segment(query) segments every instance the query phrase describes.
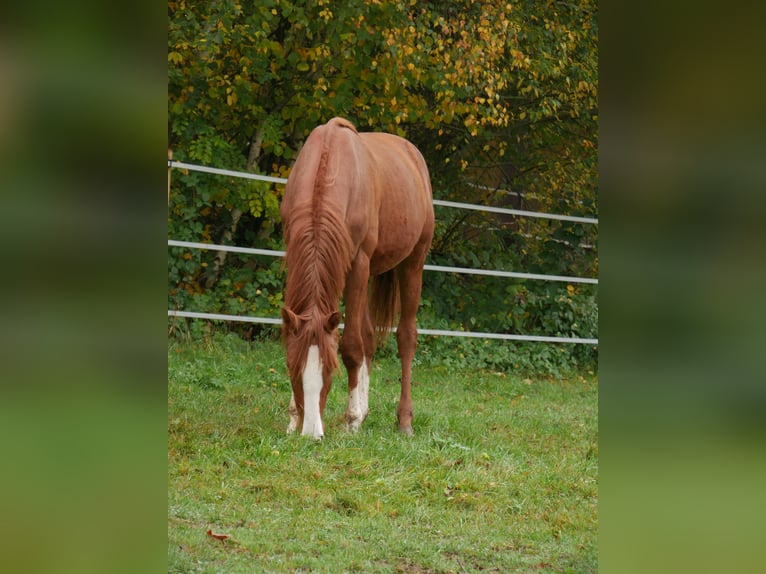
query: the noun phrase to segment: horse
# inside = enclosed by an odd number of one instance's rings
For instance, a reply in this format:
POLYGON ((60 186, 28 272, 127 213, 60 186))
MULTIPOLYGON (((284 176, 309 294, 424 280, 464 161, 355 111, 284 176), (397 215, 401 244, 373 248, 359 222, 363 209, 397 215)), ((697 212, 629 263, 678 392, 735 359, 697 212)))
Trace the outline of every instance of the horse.
POLYGON ((280 208, 286 251, 287 280, 282 315, 282 336, 292 390, 287 433, 291 433, 301 427, 301 434, 319 440, 325 435, 322 419, 334 371, 339 368, 338 355, 341 295, 345 303, 345 321, 339 350, 348 375, 348 402, 345 415, 346 429, 356 433, 367 416, 371 365, 376 346, 393 327, 398 312, 396 338, 401 367, 401 391, 397 410, 398 430, 412 435, 411 369, 417 343, 416 316, 421 294, 423 266, 434 234, 434 210, 429 172, 423 156, 411 142, 393 134, 378 132, 359 132, 351 122, 338 116, 312 130, 299 153, 289 175, 280 208))

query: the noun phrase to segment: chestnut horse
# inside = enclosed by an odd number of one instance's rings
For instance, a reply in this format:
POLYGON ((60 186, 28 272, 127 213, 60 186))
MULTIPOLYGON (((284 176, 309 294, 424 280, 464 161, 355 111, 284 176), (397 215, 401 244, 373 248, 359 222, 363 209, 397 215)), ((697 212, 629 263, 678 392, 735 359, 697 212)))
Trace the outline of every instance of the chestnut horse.
POLYGON ((281 209, 288 272, 282 331, 292 389, 288 433, 302 425, 302 434, 320 440, 324 433, 322 418, 333 373, 338 366, 338 328, 342 317, 338 307, 342 294, 345 302, 345 324, 340 350, 348 375, 347 429, 357 431, 368 413, 369 375, 377 338, 393 326, 399 307, 400 317, 396 335, 402 370, 400 398, 397 411, 399 431, 412 435, 411 367, 417 341, 416 318, 421 292, 423 265, 434 234, 434 217, 431 187, 426 163, 416 147, 401 137, 385 133, 361 133, 346 119, 335 118, 312 131, 299 154, 288 179, 281 209), (374 278, 368 294, 369 277, 374 278))

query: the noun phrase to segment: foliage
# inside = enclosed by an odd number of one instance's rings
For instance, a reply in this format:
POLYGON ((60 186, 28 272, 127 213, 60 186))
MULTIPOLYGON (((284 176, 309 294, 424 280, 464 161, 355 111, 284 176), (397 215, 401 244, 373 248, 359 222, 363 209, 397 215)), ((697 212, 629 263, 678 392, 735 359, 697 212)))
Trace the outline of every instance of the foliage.
MULTIPOLYGON (((169 144, 178 160, 285 177, 309 130, 336 115, 346 116, 361 128, 395 132, 412 140, 427 158, 436 198, 521 209, 597 217, 597 7, 595 2, 534 2, 478 0, 443 2, 356 0, 340 3, 319 0, 169 1, 168 60, 169 144)), ((594 287, 426 273, 421 325, 530 334, 596 336, 596 291, 594 287)), ((598 273, 597 226, 540 219, 497 216, 437 207, 437 230, 431 254, 432 263, 591 277, 598 273)), ((283 186, 174 170, 168 222, 170 238, 281 249, 278 208, 283 186)), ((266 258, 169 248, 169 302, 172 308, 278 316, 284 276, 280 264, 266 258)), ((572 344, 566 354, 574 363, 595 365, 595 350, 572 344)), ((249 336, 262 329, 230 325, 225 327, 249 336)))
POLYGON ((597 572, 598 468, 597 383, 591 376, 554 381, 513 377, 476 369, 419 366, 414 371, 415 435, 407 438, 395 432, 398 368, 395 360, 376 361, 371 371, 370 414, 357 435, 344 431, 345 387, 339 379, 329 395, 326 410, 326 438, 320 443, 285 433, 289 388, 281 348, 274 342, 245 343, 238 337, 217 335, 193 344, 171 342, 168 358, 168 572, 525 572, 597 572), (207 530, 231 536, 224 543, 207 535, 207 530))

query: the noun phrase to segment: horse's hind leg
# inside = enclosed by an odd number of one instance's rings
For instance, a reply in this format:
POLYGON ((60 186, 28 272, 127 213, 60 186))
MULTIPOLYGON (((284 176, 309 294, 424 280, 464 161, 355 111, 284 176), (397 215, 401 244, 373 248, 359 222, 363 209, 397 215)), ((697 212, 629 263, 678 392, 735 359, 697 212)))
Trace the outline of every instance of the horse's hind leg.
POLYGON ((420 299, 422 284, 422 270, 425 254, 421 255, 414 255, 407 259, 397 270, 400 288, 401 310, 400 320, 397 329, 397 344, 402 367, 401 392, 397 413, 399 432, 412 435, 412 421, 414 416, 411 393, 411 372, 417 341, 416 316, 420 299))

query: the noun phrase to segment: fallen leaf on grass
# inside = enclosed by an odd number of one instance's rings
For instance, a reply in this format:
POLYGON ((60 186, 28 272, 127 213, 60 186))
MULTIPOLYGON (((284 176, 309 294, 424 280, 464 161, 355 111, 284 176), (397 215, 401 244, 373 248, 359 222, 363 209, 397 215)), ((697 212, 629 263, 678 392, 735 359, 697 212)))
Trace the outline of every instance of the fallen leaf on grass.
POLYGON ((226 534, 215 533, 210 529, 207 530, 207 535, 222 541, 230 538, 230 535, 226 534))

